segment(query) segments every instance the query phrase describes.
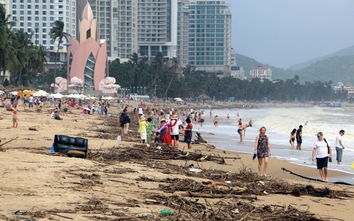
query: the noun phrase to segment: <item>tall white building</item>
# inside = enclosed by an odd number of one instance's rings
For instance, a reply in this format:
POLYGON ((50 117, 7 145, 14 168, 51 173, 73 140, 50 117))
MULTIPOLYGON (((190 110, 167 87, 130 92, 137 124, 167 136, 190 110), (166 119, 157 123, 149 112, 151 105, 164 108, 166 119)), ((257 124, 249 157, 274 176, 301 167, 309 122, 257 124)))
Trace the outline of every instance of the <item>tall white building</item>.
POLYGON ((189 59, 189 10, 188 6, 189 2, 189 0, 178 0, 178 10, 177 41, 177 57, 179 61, 180 65, 184 67, 188 65, 189 59))
POLYGON ((94 16, 97 20, 98 24, 98 38, 103 39, 107 38, 107 52, 110 59, 114 59, 119 58, 123 60, 129 59, 131 54, 137 51, 137 4, 138 0, 89 0, 94 16))
POLYGON ((10 7, 10 0, 0 0, 0 5, 1 3, 4 7, 6 11, 6 15, 7 15, 11 14, 10 7))
MULTIPOLYGON (((54 62, 54 58, 53 53, 57 51, 58 47, 58 40, 52 42, 49 33, 54 24, 54 21, 59 20, 65 22, 64 31, 75 37, 76 35, 76 0, 10 0, 10 12, 12 16, 12 20, 17 22, 12 28, 12 31, 21 30, 28 33, 33 33, 32 38, 32 42, 36 45, 43 45, 44 49, 52 53, 49 61, 54 62)), ((64 38, 59 50, 62 53, 59 60, 62 61, 66 61, 65 54, 67 50, 65 44, 66 42, 64 38)))
MULTIPOLYGON (((231 49, 231 20, 232 16, 230 10, 230 6, 223 0, 215 1, 217 0, 192 0, 186 1, 178 0, 182 3, 188 5, 189 13, 189 65, 196 67, 196 70, 211 72, 219 72, 226 76, 230 76, 231 58, 230 47, 231 49)), ((185 44, 179 40, 178 45, 185 44)))
POLYGON ((230 52, 231 54, 231 77, 238 78, 244 80, 245 78, 244 71, 243 67, 238 66, 236 60, 236 53, 234 49, 232 47, 230 52))
POLYGON ((139 56, 143 57, 149 60, 155 56, 159 52, 161 52, 165 58, 171 58, 176 57, 177 35, 177 0, 138 0, 138 52, 139 56))

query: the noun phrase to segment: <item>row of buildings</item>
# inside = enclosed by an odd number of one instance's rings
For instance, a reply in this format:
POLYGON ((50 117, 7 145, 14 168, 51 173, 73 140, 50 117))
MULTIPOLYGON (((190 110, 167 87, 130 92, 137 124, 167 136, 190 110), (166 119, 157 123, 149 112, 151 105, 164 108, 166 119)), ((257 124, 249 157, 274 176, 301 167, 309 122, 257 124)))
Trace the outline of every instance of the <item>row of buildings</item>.
MULTIPOLYGON (((109 60, 119 59, 123 62, 129 59, 132 53, 136 52, 140 58, 150 61, 155 56, 157 52, 161 52, 166 60, 177 57, 179 61, 181 68, 190 65, 196 67, 196 70, 218 73, 224 76, 231 76, 239 78, 245 78, 244 69, 236 64, 236 52, 231 48, 231 26, 232 16, 229 5, 223 0, 90 0, 86 1, 80 0, 0 0, 0 3, 4 4, 7 11, 17 23, 12 27, 12 31, 21 30, 32 34, 32 41, 36 44, 40 44, 52 54, 49 63, 54 63, 58 42, 52 41, 48 33, 56 20, 64 21, 66 32, 76 39, 80 39, 80 22, 84 17, 83 13, 86 3, 90 4, 94 17, 97 21, 97 38, 105 42, 109 60)), ((60 61, 66 61, 67 46, 65 40, 59 49, 60 53, 60 61)), ((251 69, 251 76, 259 76, 263 69, 256 67, 257 71, 253 73, 251 69)))

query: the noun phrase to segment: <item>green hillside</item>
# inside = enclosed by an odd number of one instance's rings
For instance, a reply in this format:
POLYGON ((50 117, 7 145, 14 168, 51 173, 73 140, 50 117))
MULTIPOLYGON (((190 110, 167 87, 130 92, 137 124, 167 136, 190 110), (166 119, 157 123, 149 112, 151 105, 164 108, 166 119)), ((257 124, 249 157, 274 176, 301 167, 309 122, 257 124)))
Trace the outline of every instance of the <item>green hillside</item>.
MULTIPOLYGON (((354 84, 354 55, 348 55, 346 56, 337 56, 326 58, 310 65, 304 68, 297 70, 284 69, 272 67, 273 75, 273 79, 290 79, 294 77, 292 76, 298 75, 301 82, 307 81, 311 82, 316 81, 327 81, 331 80, 335 84, 338 82, 342 82, 344 83, 349 82, 354 84)), ((266 65, 259 62, 254 59, 248 57, 243 55, 237 54, 237 65, 244 67, 245 72, 245 76, 250 76, 249 72, 252 67, 259 65, 266 65)))

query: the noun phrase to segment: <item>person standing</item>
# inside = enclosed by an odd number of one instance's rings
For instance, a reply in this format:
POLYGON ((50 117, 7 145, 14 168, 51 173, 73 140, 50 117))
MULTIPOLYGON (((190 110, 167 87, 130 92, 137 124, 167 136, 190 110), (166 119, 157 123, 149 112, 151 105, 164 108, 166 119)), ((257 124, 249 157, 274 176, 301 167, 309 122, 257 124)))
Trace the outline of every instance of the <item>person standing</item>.
POLYGON ((191 140, 192 142, 192 132, 193 126, 191 122, 190 118, 187 118, 186 120, 187 126, 185 127, 184 134, 184 141, 187 143, 188 149, 192 149, 191 140))
POLYGON ((290 147, 291 150, 295 149, 294 148, 295 139, 296 133, 297 130, 295 128, 291 131, 290 136, 290 140, 289 141, 291 146, 290 147))
POLYGON ((147 138, 147 144, 150 144, 152 137, 153 133, 152 129, 154 125, 153 121, 152 123, 152 119, 150 116, 147 120, 148 123, 146 128, 147 138))
POLYGON ((151 116, 152 118, 153 123, 155 127, 156 128, 160 128, 160 116, 158 114, 156 109, 153 110, 153 115, 151 116))
POLYGON ((342 160, 343 149, 345 149, 345 148, 342 142, 342 138, 345 133, 345 131, 340 129, 339 134, 336 138, 335 143, 337 158, 336 156, 337 164, 340 165, 342 160))
POLYGON ((218 127, 218 125, 219 119, 217 114, 214 119, 214 126, 217 127, 218 127))
POLYGON ((34 98, 32 94, 31 94, 29 98, 29 109, 32 108, 33 110, 33 106, 34 98))
POLYGON ((200 114, 199 118, 200 120, 199 119, 200 123, 199 121, 201 127, 203 127, 204 121, 205 123, 205 118, 204 111, 201 111, 200 114))
POLYGON ((316 158, 317 170, 318 168, 319 172, 320 176, 323 181, 328 182, 328 169, 327 171, 328 164, 328 160, 332 158, 332 151, 329 143, 323 138, 323 133, 318 131, 317 136, 317 141, 314 142, 313 147, 312 156, 312 160, 314 163, 316 158))
POLYGON ((13 128, 17 128, 18 126, 18 125, 17 110, 15 109, 13 109, 12 120, 13 124, 13 128))
POLYGON ((268 157, 272 156, 271 155, 270 145, 268 136, 266 134, 266 129, 264 126, 260 128, 260 134, 256 137, 255 141, 254 150, 254 154, 257 154, 258 162, 258 172, 259 176, 266 176, 268 163, 268 157))
POLYGON ((146 130, 147 124, 146 120, 144 116, 141 116, 139 119, 139 128, 138 132, 140 133, 140 143, 145 143, 145 142, 147 138, 146 130))
POLYGON ((299 127, 297 131, 296 132, 297 149, 297 150, 301 150, 302 140, 302 130, 303 126, 301 125, 299 125, 299 127))
POLYGON ((174 146, 178 148, 179 142, 179 126, 183 124, 182 123, 181 120, 179 120, 177 115, 172 115, 171 118, 171 120, 168 125, 171 129, 171 134, 172 146, 174 146))

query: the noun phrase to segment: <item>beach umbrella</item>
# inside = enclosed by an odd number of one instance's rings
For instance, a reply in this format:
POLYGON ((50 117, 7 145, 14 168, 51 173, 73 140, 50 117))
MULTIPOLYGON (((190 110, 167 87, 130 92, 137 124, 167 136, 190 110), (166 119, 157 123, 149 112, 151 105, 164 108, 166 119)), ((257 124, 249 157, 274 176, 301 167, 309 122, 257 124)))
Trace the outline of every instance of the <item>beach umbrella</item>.
POLYGON ((114 98, 110 96, 106 96, 108 97, 104 97, 101 99, 106 100, 113 100, 114 98))
POLYGON ((10 94, 15 96, 19 93, 17 91, 14 91, 10 92, 10 94))
POLYGON ((33 93, 33 96, 40 97, 38 96, 43 96, 44 97, 50 95, 48 93, 42 90, 38 90, 40 91, 35 91, 37 92, 33 93))
POLYGON ((54 98, 59 99, 63 98, 63 95, 59 93, 55 93, 57 94, 51 94, 50 97, 54 98))
POLYGON ((0 90, 0 95, 5 93, 5 92, 0 90))

